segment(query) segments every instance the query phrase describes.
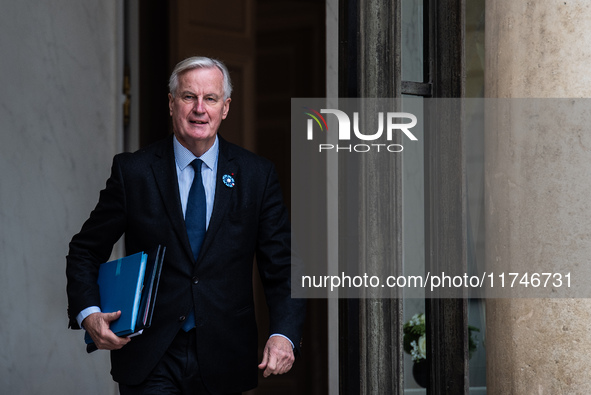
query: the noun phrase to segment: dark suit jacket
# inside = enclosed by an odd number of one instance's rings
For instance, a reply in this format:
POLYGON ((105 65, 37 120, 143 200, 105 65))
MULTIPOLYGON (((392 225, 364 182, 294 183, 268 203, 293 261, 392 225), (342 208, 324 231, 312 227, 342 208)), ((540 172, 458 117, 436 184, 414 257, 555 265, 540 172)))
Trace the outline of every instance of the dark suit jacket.
POLYGON ((126 153, 115 156, 110 177, 96 207, 78 234, 73 237, 67 259, 68 294, 70 327, 78 328, 75 318, 84 308, 94 305, 100 306, 98 288, 96 282, 99 265, 109 259, 114 243, 125 233, 126 254, 149 250, 160 244, 167 247, 152 326, 121 349, 111 353, 113 380, 130 385, 141 383, 160 359, 182 325, 180 319, 194 307, 196 321, 197 353, 204 383, 212 393, 245 391, 256 386, 258 377, 257 332, 255 320, 252 281, 253 258, 256 253, 256 260, 263 284, 270 315, 270 333, 279 333, 289 337, 297 347, 300 340, 305 306, 302 300, 292 299, 290 295, 291 238, 287 212, 283 202, 275 170, 270 162, 220 138, 218 166, 214 207, 208 229, 197 262, 193 259, 181 208, 172 141, 171 137, 132 154, 126 153), (223 174, 232 174, 236 185, 231 188, 222 183, 223 174))

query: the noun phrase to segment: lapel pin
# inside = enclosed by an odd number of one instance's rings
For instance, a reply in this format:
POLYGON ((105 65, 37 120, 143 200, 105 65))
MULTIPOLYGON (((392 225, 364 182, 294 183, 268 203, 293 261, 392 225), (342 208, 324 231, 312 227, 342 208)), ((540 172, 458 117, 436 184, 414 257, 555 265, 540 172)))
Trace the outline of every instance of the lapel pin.
MULTIPOLYGON (((228 174, 224 175, 223 175, 222 179, 224 184, 228 187, 231 188, 235 186, 235 182, 234 178, 230 175, 226 175, 228 174)), ((233 176, 233 173, 232 174, 233 176)))

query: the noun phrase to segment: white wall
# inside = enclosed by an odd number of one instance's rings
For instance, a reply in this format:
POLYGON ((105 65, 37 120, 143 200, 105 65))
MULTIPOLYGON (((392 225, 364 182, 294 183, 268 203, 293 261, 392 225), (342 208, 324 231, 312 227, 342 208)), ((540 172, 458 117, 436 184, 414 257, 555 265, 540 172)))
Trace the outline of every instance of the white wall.
POLYGON ((21 0, 4 3, 0 15, 0 172, 0 392, 8 394, 114 394, 115 387, 110 377, 108 353, 102 351, 87 356, 83 343, 83 332, 67 330, 65 263, 69 239, 76 233, 94 205, 107 177, 113 154, 121 150, 120 73, 122 32, 121 28, 122 8, 118 0, 21 0))

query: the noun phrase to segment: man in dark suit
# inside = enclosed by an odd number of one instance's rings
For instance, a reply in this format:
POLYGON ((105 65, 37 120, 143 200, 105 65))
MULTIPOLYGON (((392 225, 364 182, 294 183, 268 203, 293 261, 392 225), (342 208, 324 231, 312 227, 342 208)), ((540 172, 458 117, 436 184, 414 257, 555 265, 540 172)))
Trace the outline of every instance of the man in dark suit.
POLYGON ((115 156, 110 177, 96 207, 78 234, 73 237, 67 259, 68 297, 70 326, 75 329, 82 327, 88 331, 98 348, 111 350, 112 376, 119 383, 121 394, 183 393, 210 394, 240 393, 257 386, 257 331, 254 313, 252 271, 255 254, 269 309, 270 333, 259 368, 265 377, 290 371, 299 347, 305 309, 304 301, 291 298, 291 237, 287 214, 274 168, 270 162, 223 140, 216 132, 229 112, 231 85, 227 69, 220 61, 195 56, 178 63, 170 78, 169 106, 175 135, 135 153, 126 153, 115 156), (116 242, 124 233, 126 254, 149 250, 160 244, 167 247, 152 324, 142 335, 130 339, 116 337, 108 325, 119 317, 120 312, 101 312, 97 278, 100 263, 107 261, 116 242))

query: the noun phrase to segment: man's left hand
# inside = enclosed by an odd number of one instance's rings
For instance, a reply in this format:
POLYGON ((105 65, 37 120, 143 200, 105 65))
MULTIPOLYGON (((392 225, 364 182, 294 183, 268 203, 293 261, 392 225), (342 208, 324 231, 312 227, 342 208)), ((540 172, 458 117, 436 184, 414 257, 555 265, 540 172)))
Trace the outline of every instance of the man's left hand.
POLYGON ((295 360, 295 358, 291 343, 285 338, 281 336, 274 336, 269 338, 264 349, 262 362, 258 366, 259 369, 264 370, 263 375, 265 378, 273 374, 277 375, 287 373, 291 368, 295 360))

